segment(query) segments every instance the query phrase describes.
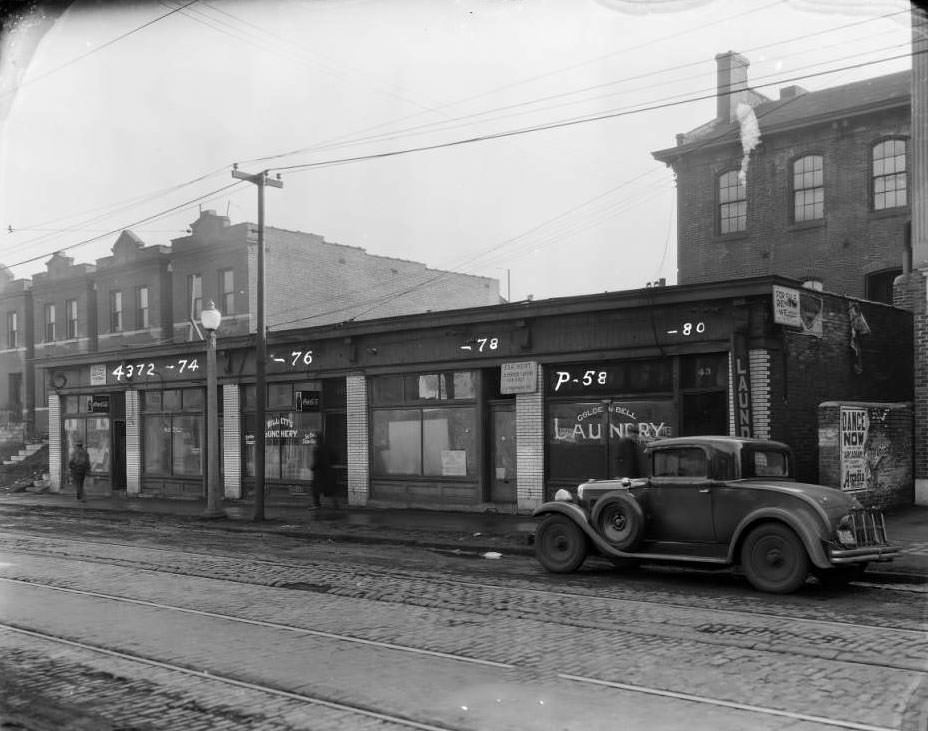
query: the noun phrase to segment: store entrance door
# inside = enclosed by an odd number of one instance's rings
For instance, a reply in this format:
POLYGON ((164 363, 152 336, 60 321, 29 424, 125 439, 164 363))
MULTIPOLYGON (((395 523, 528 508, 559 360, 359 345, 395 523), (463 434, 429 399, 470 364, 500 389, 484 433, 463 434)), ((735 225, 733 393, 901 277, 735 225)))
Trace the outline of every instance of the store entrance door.
POLYGON ((490 452, 491 458, 490 491, 490 500, 495 503, 514 504, 517 499, 516 443, 515 412, 514 403, 492 404, 490 408, 491 416, 490 452))
POLYGON ((112 489, 115 491, 126 491, 126 425, 125 421, 119 420, 114 420, 112 424, 113 428, 112 433, 112 489))

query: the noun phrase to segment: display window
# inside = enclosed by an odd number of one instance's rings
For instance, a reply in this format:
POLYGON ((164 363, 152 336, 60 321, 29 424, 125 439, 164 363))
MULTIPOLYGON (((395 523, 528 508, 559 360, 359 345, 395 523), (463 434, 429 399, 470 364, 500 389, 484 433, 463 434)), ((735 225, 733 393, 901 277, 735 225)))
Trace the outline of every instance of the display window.
POLYGON ((204 408, 205 394, 201 388, 144 391, 141 399, 142 415, 143 470, 146 475, 181 477, 201 477, 203 472, 205 426, 204 408))
POLYGON ((450 371, 436 373, 372 377, 370 386, 372 406, 371 421, 372 449, 372 472, 374 477, 473 478, 478 477, 476 426, 477 373, 473 371, 450 371))
MULTIPOLYGON (((346 429, 345 425, 346 393, 343 379, 267 384, 264 431, 265 437, 265 479, 291 482, 311 480, 312 448, 309 436, 314 432, 321 433, 333 465, 341 465, 346 459, 346 429)), ((256 422, 255 403, 256 389, 253 385, 243 386, 244 449, 245 475, 253 479, 255 475, 256 422)))
POLYGON ((71 394, 62 398, 65 454, 67 461, 78 441, 82 442, 90 460, 90 472, 100 475, 109 475, 112 467, 111 446, 111 416, 98 413, 98 409, 108 409, 109 395, 71 394))

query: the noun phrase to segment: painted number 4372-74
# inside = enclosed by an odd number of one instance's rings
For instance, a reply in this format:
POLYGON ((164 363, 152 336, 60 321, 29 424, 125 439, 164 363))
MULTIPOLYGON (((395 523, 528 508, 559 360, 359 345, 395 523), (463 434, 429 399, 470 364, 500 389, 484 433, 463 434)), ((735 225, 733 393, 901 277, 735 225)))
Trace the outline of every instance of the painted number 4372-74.
MULTIPOLYGON (((140 362, 136 363, 124 363, 119 365, 110 372, 119 382, 124 378, 128 380, 135 378, 159 375, 154 362, 140 362)), ((194 373, 199 370, 198 359, 179 359, 174 363, 165 366, 166 369, 173 371, 179 374, 190 373, 194 373)))

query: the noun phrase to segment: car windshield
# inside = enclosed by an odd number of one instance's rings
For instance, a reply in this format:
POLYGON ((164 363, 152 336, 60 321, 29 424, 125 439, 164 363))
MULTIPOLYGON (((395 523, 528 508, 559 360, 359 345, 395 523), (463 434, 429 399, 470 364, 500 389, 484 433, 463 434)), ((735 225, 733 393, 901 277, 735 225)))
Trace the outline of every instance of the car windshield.
POLYGON ((752 449, 744 451, 743 468, 743 477, 791 477, 789 453, 780 450, 766 449, 752 449))

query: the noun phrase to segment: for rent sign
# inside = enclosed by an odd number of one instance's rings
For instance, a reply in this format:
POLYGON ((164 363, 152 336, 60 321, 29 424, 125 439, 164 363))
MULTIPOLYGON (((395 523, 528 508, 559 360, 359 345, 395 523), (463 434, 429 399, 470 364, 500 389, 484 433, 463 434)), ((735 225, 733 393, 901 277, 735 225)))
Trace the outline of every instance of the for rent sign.
POLYGON ((869 430, 869 418, 866 408, 852 407, 840 407, 840 479, 841 489, 847 491, 863 490, 867 488, 867 462, 865 449, 869 430))

